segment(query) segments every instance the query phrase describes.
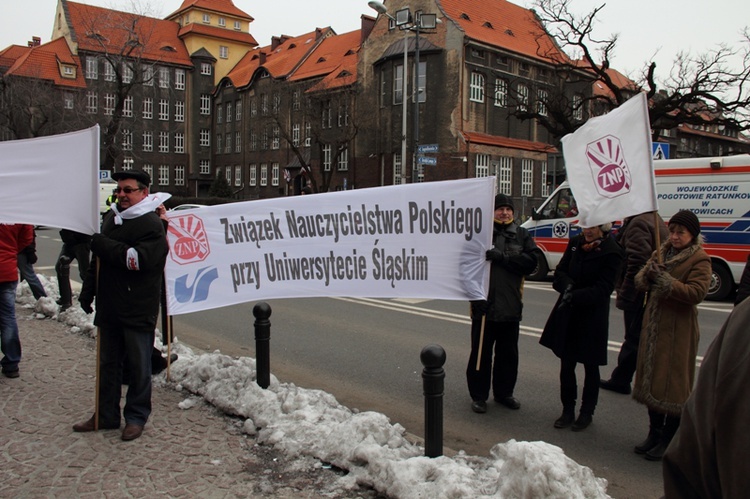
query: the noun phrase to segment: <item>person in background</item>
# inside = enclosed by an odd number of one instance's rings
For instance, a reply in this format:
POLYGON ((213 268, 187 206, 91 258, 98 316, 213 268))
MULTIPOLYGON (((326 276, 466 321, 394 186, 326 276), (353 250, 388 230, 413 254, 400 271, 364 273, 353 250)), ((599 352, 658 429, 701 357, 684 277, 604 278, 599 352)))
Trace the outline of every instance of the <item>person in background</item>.
POLYGON ((122 415, 126 423, 121 436, 122 440, 129 441, 140 437, 151 412, 151 356, 154 346, 154 335, 159 308, 162 278, 168 250, 164 223, 155 211, 162 202, 149 196, 150 177, 142 171, 129 170, 113 173, 112 178, 118 182, 118 204, 105 215, 100 234, 94 234, 91 243, 91 251, 100 262, 98 272, 95 265, 90 266, 79 297, 81 308, 88 313, 93 313, 92 302, 96 296, 96 314, 93 323, 100 328, 99 397, 99 421, 95 413, 90 419, 73 425, 73 431, 80 432, 119 428, 122 415), (126 355, 128 372, 130 377, 124 409, 120 407, 123 366, 126 355))
POLYGON ((6 224, 0 223, 0 348, 3 356, 0 360, 0 364, 3 375, 9 378, 18 378, 22 351, 15 311, 15 296, 18 283, 17 263, 17 257, 19 253, 33 242, 33 226, 24 224, 6 224))
POLYGON ((600 376, 599 366, 607 364, 607 355, 610 297, 615 285, 615 280, 625 254, 615 239, 607 236, 613 224, 607 223, 597 226, 584 228, 582 234, 571 238, 554 274, 553 287, 560 295, 548 319, 540 339, 540 344, 551 349, 561 361, 560 374, 560 396, 563 407, 562 415, 554 422, 555 429, 572 427, 572 431, 581 431, 591 424, 598 400, 600 376), (578 363, 584 364, 585 374, 579 417, 575 419, 575 409, 578 390, 575 370, 578 363))
POLYGON ((625 337, 619 353, 616 366, 608 380, 602 380, 600 384, 601 388, 623 394, 631 394, 631 383, 635 373, 638 349, 645 305, 645 293, 636 289, 634 281, 635 276, 643 267, 655 249, 668 238, 668 231, 665 223, 656 212, 648 212, 626 218, 617 233, 617 241, 625 249, 625 259, 616 281, 616 307, 623 311, 625 337), (657 245, 657 228, 660 241, 657 245))
POLYGON ((744 300, 750 295, 750 252, 747 258, 746 264, 740 279, 734 304, 737 305, 744 300))
POLYGON ((72 291, 70 281, 70 268, 71 262, 75 259, 78 263, 79 274, 82 283, 87 275, 90 259, 90 246, 92 236, 66 229, 61 229, 60 234, 63 244, 55 267, 58 283, 60 298, 57 302, 63 312, 72 305, 72 291))
POLYGON ((486 259, 491 261, 489 299, 473 301, 471 307, 472 319, 477 320, 486 315, 479 370, 476 365, 480 347, 481 328, 472 328, 471 351, 466 373, 473 412, 482 413, 487 411, 486 401, 491 387, 496 402, 514 410, 519 409, 521 404, 513 395, 517 378, 519 357, 518 352, 519 326, 522 315, 522 291, 525 275, 533 272, 537 261, 535 253, 537 247, 528 232, 514 221, 514 208, 511 198, 504 194, 498 194, 494 200, 493 248, 486 251, 486 259))
POLYGON ((635 452, 653 461, 661 460, 680 423, 680 415, 693 387, 699 334, 697 305, 702 302, 708 291, 712 272, 710 258, 703 249, 699 220, 691 211, 683 210, 672 216, 668 224, 669 238, 658 251, 661 257, 661 265, 656 251, 635 277, 637 290, 648 293, 639 347, 633 399, 647 406, 650 424, 648 436, 642 443, 635 446, 635 452))
POLYGON ((36 232, 32 225, 33 240, 31 244, 24 248, 17 256, 17 265, 21 281, 26 281, 35 299, 39 301, 39 298, 47 296, 46 292, 37 275, 33 266, 38 260, 36 252, 36 232))
POLYGON ((750 462, 750 438, 747 431, 747 425, 750 420, 750 389, 748 385, 750 374, 750 300, 744 300, 734 308, 703 358, 695 386, 683 408, 679 428, 663 457, 664 496, 668 499, 703 498, 744 498, 750 488, 750 474, 743 470, 746 463, 750 462))

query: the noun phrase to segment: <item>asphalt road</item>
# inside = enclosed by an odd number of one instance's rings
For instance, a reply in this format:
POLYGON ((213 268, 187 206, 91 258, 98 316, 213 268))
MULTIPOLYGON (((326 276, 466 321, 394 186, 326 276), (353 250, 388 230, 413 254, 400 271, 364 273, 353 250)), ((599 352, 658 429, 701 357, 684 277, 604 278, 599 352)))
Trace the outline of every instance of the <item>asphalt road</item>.
MULTIPOLYGON (((633 453, 631 448, 645 437, 649 426, 646 409, 627 396, 602 391, 592 427, 578 433, 553 428, 552 424, 561 411, 558 392, 558 359, 537 341, 556 296, 549 283, 530 283, 526 285, 524 318, 521 330, 519 379, 515 394, 523 406, 516 412, 490 402, 486 415, 472 413, 464 375, 469 354, 468 304, 463 302, 337 298, 315 298, 271 301, 271 372, 282 381, 329 392, 348 407, 381 412, 416 435, 424 435, 420 352, 425 345, 438 344, 445 348, 444 446, 476 455, 487 455, 493 445, 511 439, 531 441, 542 440, 561 447, 570 458, 593 469, 595 475, 608 479, 610 495, 617 498, 662 496, 661 467, 633 453)), ((174 332, 177 339, 196 348, 236 356, 255 356, 253 303, 174 317, 174 332)), ((699 353, 701 357, 731 310, 731 303, 706 302, 700 306, 701 343, 699 353)), ((38 230, 39 260, 36 271, 54 275, 52 266, 61 245, 56 229, 38 230)), ((602 378, 609 377, 623 335, 622 315, 612 304, 610 320, 610 365, 602 368, 602 378)), ((579 366, 579 387, 584 374, 579 366)))

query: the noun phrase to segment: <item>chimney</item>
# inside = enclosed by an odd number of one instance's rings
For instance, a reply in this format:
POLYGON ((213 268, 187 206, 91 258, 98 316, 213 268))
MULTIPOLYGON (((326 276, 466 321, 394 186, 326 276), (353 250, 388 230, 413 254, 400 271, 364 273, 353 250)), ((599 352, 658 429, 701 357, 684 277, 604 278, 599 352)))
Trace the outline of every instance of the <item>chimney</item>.
POLYGON ((33 36, 31 41, 28 42, 28 47, 33 48, 31 47, 36 47, 40 45, 41 45, 41 38, 37 36, 33 36))
POLYGON ((264 65, 266 61, 266 53, 262 51, 260 51, 259 56, 259 65, 264 65))
POLYGON ((279 46, 281 42, 281 38, 277 36, 272 36, 271 50, 273 51, 274 50, 279 46))

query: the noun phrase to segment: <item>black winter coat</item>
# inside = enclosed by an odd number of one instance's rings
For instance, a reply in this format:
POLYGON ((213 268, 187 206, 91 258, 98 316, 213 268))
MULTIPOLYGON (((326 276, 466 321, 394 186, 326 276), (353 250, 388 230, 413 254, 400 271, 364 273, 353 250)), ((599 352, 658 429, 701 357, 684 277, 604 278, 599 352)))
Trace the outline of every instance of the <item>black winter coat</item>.
POLYGON ((149 213, 134 219, 124 219, 122 225, 116 225, 114 221, 114 212, 108 212, 105 216, 102 225, 102 232, 93 236, 91 244, 92 253, 100 260, 99 279, 98 288, 96 281, 96 265, 91 265, 80 295, 80 303, 90 303, 96 293, 96 314, 94 322, 97 326, 115 324, 130 328, 152 332, 155 328, 159 310, 161 289, 168 248, 164 224, 156 213, 149 213), (137 268, 134 260, 128 260, 128 252, 132 247, 137 253, 137 268))
POLYGON ((557 357, 571 359, 584 364, 607 365, 607 355, 610 297, 614 289, 615 279, 622 263, 624 251, 612 237, 605 237, 600 245, 592 251, 587 252, 581 247, 585 242, 582 234, 571 239, 560 262, 555 270, 553 286, 560 294, 546 324, 539 343, 553 350, 557 357), (569 284, 572 284, 572 302, 566 306, 560 306, 562 295, 569 284))
POLYGON ((514 322, 522 320, 522 292, 524 276, 533 272, 537 262, 535 254, 537 247, 527 230, 520 226, 515 222, 508 224, 494 224, 493 233, 493 245, 508 257, 505 263, 492 261, 490 273, 490 286, 488 296, 488 302, 487 319, 500 322, 514 322))

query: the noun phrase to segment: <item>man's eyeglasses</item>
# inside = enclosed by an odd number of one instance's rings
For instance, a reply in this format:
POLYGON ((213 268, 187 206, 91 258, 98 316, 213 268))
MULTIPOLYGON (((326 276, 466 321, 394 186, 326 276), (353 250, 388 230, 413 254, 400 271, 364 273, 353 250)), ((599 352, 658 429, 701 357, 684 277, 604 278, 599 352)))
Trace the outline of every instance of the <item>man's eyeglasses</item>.
POLYGON ((142 190, 144 188, 134 188, 128 187, 120 188, 122 187, 118 187, 114 189, 114 192, 120 194, 118 193, 123 192, 126 194, 130 194, 134 192, 142 190))

